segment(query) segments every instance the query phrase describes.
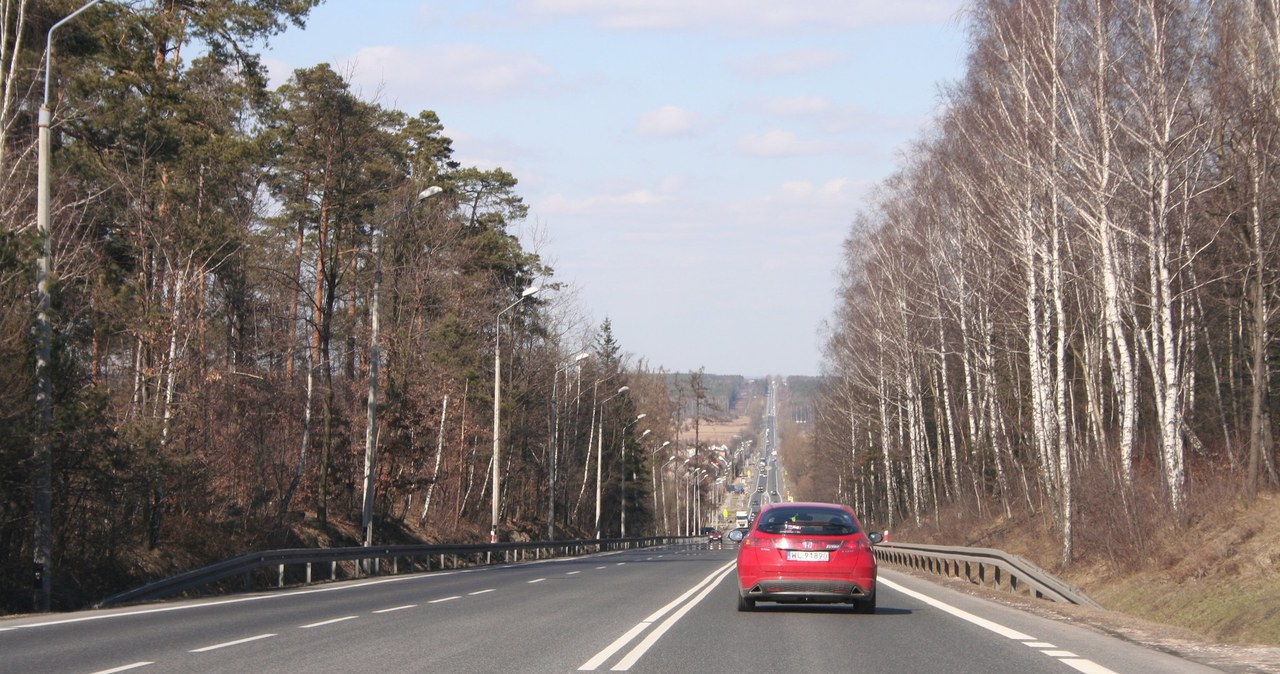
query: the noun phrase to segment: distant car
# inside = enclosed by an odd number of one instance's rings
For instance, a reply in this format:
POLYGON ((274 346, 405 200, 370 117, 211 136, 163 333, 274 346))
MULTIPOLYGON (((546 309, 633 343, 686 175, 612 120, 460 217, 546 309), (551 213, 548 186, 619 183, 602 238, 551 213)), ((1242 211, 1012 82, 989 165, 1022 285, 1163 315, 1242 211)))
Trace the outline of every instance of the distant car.
POLYGON ((765 505, 750 528, 731 530, 728 539, 737 543, 738 611, 752 611, 758 601, 785 603, 850 603, 858 613, 875 613, 876 603, 877 564, 871 546, 882 541, 879 532, 864 532, 852 509, 838 504, 805 502, 765 505))
POLYGON ((702 531, 703 535, 707 536, 709 543, 718 543, 722 541, 722 532, 712 527, 704 527, 702 531))

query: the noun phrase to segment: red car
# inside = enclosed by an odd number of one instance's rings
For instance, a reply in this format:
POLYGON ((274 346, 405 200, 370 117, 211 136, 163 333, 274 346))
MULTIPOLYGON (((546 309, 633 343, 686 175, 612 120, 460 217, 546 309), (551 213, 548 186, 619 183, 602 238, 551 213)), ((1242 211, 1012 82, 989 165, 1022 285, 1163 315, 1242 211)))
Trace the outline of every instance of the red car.
POLYGON ((879 532, 865 533, 851 508, 843 505, 824 503, 781 503, 765 505, 751 528, 731 530, 729 538, 739 543, 737 557, 738 611, 752 611, 757 601, 788 603, 851 603, 859 613, 875 613, 877 568, 872 545, 881 541, 879 532))

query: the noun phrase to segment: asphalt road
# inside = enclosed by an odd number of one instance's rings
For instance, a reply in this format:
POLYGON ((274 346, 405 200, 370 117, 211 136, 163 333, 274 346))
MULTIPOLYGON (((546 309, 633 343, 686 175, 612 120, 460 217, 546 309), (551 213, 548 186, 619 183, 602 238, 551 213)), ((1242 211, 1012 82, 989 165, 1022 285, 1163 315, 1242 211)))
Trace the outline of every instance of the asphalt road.
POLYGON ((732 547, 716 549, 695 545, 496 567, 347 582, 291 591, 0 621, 0 672, 253 672, 567 672, 571 671, 698 672, 790 671, 795 672, 1206 672, 1214 670, 1086 629, 1022 612, 882 568, 876 615, 857 615, 849 607, 792 607, 761 604, 751 614, 736 611, 732 547))

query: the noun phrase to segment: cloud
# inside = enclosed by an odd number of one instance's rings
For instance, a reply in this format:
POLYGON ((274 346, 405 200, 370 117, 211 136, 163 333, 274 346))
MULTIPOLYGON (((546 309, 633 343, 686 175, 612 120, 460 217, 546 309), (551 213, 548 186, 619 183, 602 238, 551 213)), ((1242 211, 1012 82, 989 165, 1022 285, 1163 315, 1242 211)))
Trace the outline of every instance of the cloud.
POLYGON ((848 63, 850 59, 848 55, 840 51, 832 49, 799 49, 776 53, 762 53, 736 60, 731 66, 738 72, 748 77, 765 78, 775 78, 818 71, 848 63))
POLYGON ((765 113, 777 116, 790 117, 823 115, 833 110, 833 104, 824 96, 793 96, 791 97, 779 97, 766 100, 761 104, 761 108, 765 113))
POLYGON ((639 135, 653 137, 666 137, 683 135, 692 130, 696 121, 696 113, 671 105, 665 105, 657 110, 644 114, 637 123, 636 128, 639 135))
POLYGON ((573 199, 559 193, 553 193, 533 206, 540 215, 578 215, 614 211, 620 208, 631 208, 656 204, 660 200, 651 190, 641 189, 625 193, 610 195, 597 195, 583 198, 573 199))
POLYGON ((779 198, 789 201, 805 201, 819 197, 834 200, 842 200, 856 195, 853 185, 849 179, 841 177, 831 179, 816 185, 809 181, 787 181, 781 184, 778 189, 779 198))
POLYGON ((809 141, 803 141, 790 131, 780 130, 772 130, 761 134, 750 134, 739 139, 736 145, 739 151, 752 156, 765 157, 791 157, 821 154, 827 149, 821 144, 809 141))
POLYGON ((485 102, 516 97, 542 95, 564 87, 554 68, 530 53, 497 50, 470 44, 425 48, 406 48, 382 46, 361 48, 347 62, 355 74, 353 80, 366 88, 408 92, 423 100, 447 100, 471 102, 485 102))
POLYGON ((766 33, 814 31, 826 32, 853 28, 951 20, 963 4, 962 0, 808 0, 801 2, 780 2, 776 0, 702 0, 692 3, 685 0, 518 0, 517 7, 529 15, 556 18, 581 18, 608 29, 632 31, 678 29, 722 30, 740 33, 766 33))

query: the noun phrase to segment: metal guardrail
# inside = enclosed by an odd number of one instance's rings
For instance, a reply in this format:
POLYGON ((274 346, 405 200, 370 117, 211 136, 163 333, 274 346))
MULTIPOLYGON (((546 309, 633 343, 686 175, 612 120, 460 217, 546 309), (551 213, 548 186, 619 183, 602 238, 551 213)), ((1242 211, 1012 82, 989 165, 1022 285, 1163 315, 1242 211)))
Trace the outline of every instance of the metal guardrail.
POLYGON ((884 542, 873 547, 879 561, 906 567, 911 570, 951 578, 959 578, 984 587, 992 587, 1014 593, 1024 593, 1032 597, 1099 608, 1103 607, 1083 592, 1021 557, 995 549, 884 542))
POLYGON ((601 539, 483 544, 410 545, 313 549, 286 549, 249 553, 110 596, 94 605, 100 608, 164 598, 195 591, 228 593, 308 584, 319 581, 345 580, 371 576, 391 575, 545 559, 704 540, 700 537, 639 537, 623 539, 601 539))

